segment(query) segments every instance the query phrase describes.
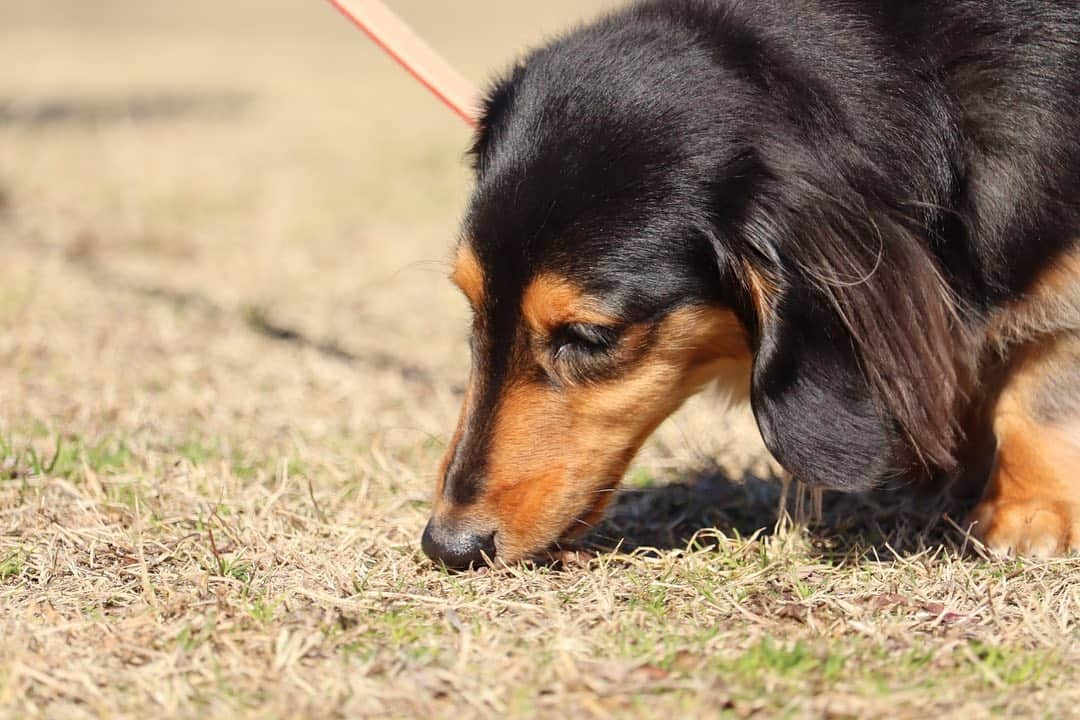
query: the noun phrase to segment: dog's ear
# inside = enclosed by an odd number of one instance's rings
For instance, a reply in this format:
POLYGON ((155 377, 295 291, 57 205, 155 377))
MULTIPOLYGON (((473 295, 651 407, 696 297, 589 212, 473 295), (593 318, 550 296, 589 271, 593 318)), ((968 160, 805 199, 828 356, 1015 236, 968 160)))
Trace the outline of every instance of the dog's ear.
POLYGON ((949 294, 926 245, 904 222, 893 220, 888 215, 830 205, 835 195, 816 206, 812 213, 786 213, 775 208, 752 226, 760 231, 748 239, 764 268, 758 276, 770 281, 757 283, 758 344, 753 371, 752 404, 764 440, 775 457, 796 479, 829 487, 851 489, 875 485, 920 467, 930 470, 952 470, 958 437, 955 412, 963 354, 958 352, 953 309, 949 294))
POLYGON ((765 444, 781 465, 800 481, 835 489, 859 489, 874 484, 909 463, 895 430, 874 398, 871 387, 860 368, 854 346, 843 326, 811 291, 790 289, 772 298, 762 324, 753 370, 751 403, 765 444))

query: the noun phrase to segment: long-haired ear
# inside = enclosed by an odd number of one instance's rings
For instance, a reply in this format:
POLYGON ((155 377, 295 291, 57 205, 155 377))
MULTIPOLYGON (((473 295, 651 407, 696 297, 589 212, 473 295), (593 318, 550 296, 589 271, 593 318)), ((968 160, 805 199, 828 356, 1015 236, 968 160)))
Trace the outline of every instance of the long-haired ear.
POLYGON ((952 471, 959 434, 955 411, 964 365, 953 302, 929 248, 909 223, 889 213, 869 210, 863 201, 840 204, 835 193, 797 211, 759 208, 760 216, 747 222, 748 233, 774 289, 759 300, 759 345, 753 373, 752 404, 766 444, 776 457, 797 479, 838 488, 866 487, 917 469, 952 471))
POLYGON ((764 322, 754 363, 751 402, 764 442, 777 460, 798 480, 834 489, 861 489, 898 472, 910 462, 898 437, 874 398, 869 385, 861 372, 855 350, 847 334, 828 308, 807 291, 790 290, 774 298, 764 322))

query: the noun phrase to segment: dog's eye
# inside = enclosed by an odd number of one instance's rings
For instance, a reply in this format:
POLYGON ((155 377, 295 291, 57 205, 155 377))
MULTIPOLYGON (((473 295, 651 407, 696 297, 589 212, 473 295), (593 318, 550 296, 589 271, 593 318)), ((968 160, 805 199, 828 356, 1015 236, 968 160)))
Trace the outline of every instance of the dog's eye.
POLYGON ((577 323, 560 326, 552 335, 552 346, 554 350, 554 357, 556 361, 585 357, 593 357, 607 352, 613 347, 618 337, 618 332, 616 328, 597 325, 577 323))

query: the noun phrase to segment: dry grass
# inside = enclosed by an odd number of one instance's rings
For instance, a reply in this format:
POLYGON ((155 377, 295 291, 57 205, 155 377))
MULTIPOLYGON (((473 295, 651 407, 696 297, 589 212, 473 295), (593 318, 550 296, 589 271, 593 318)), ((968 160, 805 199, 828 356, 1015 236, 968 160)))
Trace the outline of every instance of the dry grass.
MULTIPOLYGON (((73 0, 0 7, 0 671, 0 714, 9 717, 594 716, 1069 717, 1080 700, 1077 562, 993 562, 966 552, 962 535, 916 509, 897 515, 869 502, 825 498, 829 528, 753 532, 774 525, 778 485, 725 479, 771 475, 744 415, 723 415, 704 397, 659 431, 630 473, 628 489, 586 553, 564 565, 448 575, 424 563, 416 543, 427 512, 431 473, 455 413, 464 372, 464 306, 441 277, 468 179, 462 162, 466 131, 377 55, 327 7, 308 3, 94 3, 73 0)), ((522 46, 605 3, 415 2, 397 5, 473 76, 482 77, 522 46)))

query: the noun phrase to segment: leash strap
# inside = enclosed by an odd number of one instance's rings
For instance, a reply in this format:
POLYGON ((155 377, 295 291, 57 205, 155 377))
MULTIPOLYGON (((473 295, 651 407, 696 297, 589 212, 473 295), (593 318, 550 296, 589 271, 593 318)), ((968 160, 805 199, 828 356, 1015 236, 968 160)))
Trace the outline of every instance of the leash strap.
POLYGON ((329 0, 341 13, 363 31, 381 48, 416 79, 473 128, 477 127, 480 98, 477 89, 451 66, 399 17, 380 0, 329 0))

